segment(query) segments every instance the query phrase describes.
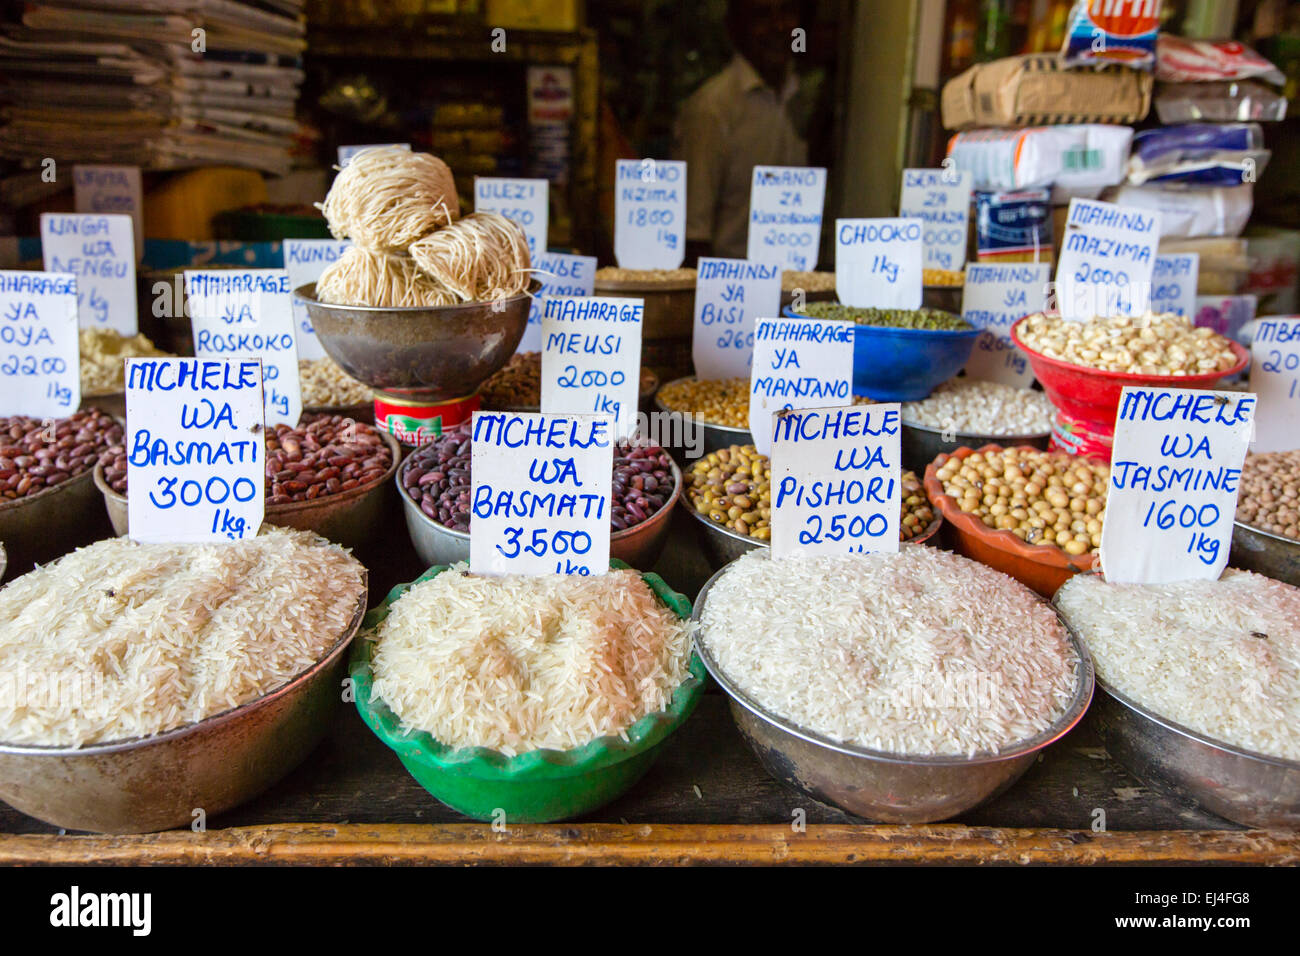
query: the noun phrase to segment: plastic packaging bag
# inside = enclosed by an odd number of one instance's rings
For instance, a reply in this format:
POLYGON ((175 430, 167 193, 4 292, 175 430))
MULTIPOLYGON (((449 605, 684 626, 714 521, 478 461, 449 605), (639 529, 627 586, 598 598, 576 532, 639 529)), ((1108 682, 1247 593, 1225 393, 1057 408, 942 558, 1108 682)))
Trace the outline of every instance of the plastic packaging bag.
POLYGON ((1133 131, 1130 127, 1095 124, 1076 124, 1018 130, 980 130, 958 133, 950 140, 948 154, 954 161, 956 168, 969 174, 976 190, 999 192, 1051 186, 1053 203, 1067 203, 1070 197, 1096 198, 1104 187, 1123 182, 1133 131))
POLYGON ((1050 262, 1052 258, 1050 191, 1044 188, 1014 192, 975 192, 977 259, 981 261, 1014 262, 1050 262))
POLYGON ((1071 10, 1062 52, 1063 61, 1067 67, 1098 66, 1113 63, 1148 71, 1154 68, 1156 57, 1157 30, 1159 25, 1159 0, 1127 0, 1121 3, 1110 0, 1077 0, 1071 10))
POLYGON ((1191 122, 1280 121, 1286 118, 1287 100, 1283 95, 1256 81, 1238 81, 1171 83, 1159 85, 1155 99, 1157 115, 1163 124, 1173 124, 1191 122))
POLYGON ((1188 124, 1150 129, 1136 134, 1133 139, 1128 164, 1127 183, 1135 185, 1146 183, 1172 183, 1207 186, 1230 186, 1256 182, 1271 154, 1263 146, 1262 129, 1255 123, 1230 124, 1188 124))
POLYGON ((1158 57, 1155 69, 1156 79, 1166 82, 1207 82, 1231 80, 1257 79, 1280 86, 1285 83, 1285 77, 1275 65, 1252 49, 1234 40, 1194 40, 1161 33, 1158 40, 1158 57))
POLYGON ((1253 207, 1253 187, 1248 184, 1241 186, 1192 189, 1126 185, 1106 192, 1107 201, 1122 205, 1158 210, 1161 215, 1161 238, 1236 237, 1245 228, 1253 207))

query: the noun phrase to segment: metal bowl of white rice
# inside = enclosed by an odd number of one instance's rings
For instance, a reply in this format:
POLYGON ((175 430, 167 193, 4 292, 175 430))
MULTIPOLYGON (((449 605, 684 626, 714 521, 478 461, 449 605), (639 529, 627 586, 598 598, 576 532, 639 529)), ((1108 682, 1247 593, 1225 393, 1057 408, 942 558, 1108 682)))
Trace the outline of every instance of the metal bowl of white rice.
MULTIPOLYGON (((874 748, 838 741, 777 714, 774 706, 757 700, 730 677, 710 650, 706 621, 711 593, 725 575, 743 561, 770 560, 766 554, 745 555, 715 574, 701 591, 692 616, 698 628, 694 645, 705 667, 728 696, 736 724, 766 770, 777 779, 810 796, 861 817, 884 822, 914 824, 952 818, 990 800, 1014 784, 1044 748, 1065 736, 1081 720, 1093 696, 1092 663, 1078 638, 1053 611, 1051 617, 1067 640, 1065 655, 1072 658, 1072 680, 1067 676, 1058 714, 1039 732, 995 749, 979 748, 968 752, 924 754, 874 748)), ((1007 619, 1005 648, 1019 648, 1021 621, 1007 619)), ((975 563, 935 549, 904 544, 900 553, 911 551, 946 556, 935 560, 975 563)), ((789 664, 772 654, 764 659, 752 657, 757 667, 770 673, 789 664)), ((808 619, 820 617, 819 596, 810 592, 804 600, 808 619)), ((1042 613, 1051 609, 1027 589, 1023 589, 1042 613)), ((795 688, 810 683, 794 676, 791 683, 795 688)), ((986 568, 974 574, 1004 575, 986 568)), ((972 584, 987 591, 987 582, 972 584)))

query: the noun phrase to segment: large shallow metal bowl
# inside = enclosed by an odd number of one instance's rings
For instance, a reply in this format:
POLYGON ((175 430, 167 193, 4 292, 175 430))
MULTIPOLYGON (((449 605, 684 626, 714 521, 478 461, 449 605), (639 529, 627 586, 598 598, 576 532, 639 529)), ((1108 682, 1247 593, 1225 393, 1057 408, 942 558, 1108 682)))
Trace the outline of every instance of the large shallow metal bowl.
POLYGON ((1239 522, 1234 522, 1230 562, 1235 567, 1256 572, 1292 585, 1300 586, 1300 541, 1267 531, 1239 522))
POLYGON ((91 471, 82 474, 32 495, 0 503, 0 540, 6 548, 9 558, 6 572, 10 578, 30 571, 35 564, 48 562, 72 550, 109 535, 110 529, 105 519, 91 471))
POLYGON ((1026 446, 1045 450, 1051 437, 1051 428, 1037 434, 996 436, 959 432, 946 432, 942 429, 902 421, 900 436, 901 458, 903 467, 923 476, 927 465, 941 454, 949 454, 961 447, 980 448, 989 444, 999 444, 1007 446, 1026 446), (946 435, 952 436, 952 440, 947 440, 946 435))
MULTIPOLYGON (((663 551, 671 525, 672 514, 682 494, 683 480, 681 472, 674 461, 672 468, 674 482, 673 493, 661 509, 645 521, 633 527, 610 533, 610 557, 624 562, 634 569, 645 571, 652 569, 663 551)), ((407 528, 413 545, 419 557, 430 566, 449 565, 470 559, 470 534, 450 528, 431 519, 407 493, 403 485, 402 474, 399 470, 396 483, 403 506, 407 528)))
MULTIPOLYGON (((974 756, 907 756, 839 743, 802 728, 764 708, 733 684, 712 658, 698 632, 695 641, 696 653, 730 700, 730 709, 739 729, 769 774, 809 796, 861 817, 882 822, 915 824, 949 819, 986 802, 1009 788, 1030 766, 1039 752, 1068 733, 1084 715, 1093 696, 1094 679, 1091 659, 1076 635, 1062 620, 1080 662, 1074 695, 1064 713, 1045 732, 996 754, 978 754, 974 756)), ((725 568, 711 576, 696 601, 692 621, 700 627, 712 585, 726 572, 725 568)), ((1014 622, 1008 622, 1008 640, 1014 640, 1014 622)))
POLYGON ((355 612, 343 633, 320 661, 268 695, 200 722, 149 737, 72 748, 26 746, 0 743, 0 799, 26 814, 61 828, 111 833, 150 832, 190 825, 199 809, 209 818, 259 795, 297 766, 322 739, 334 710, 341 702, 340 686, 348 648, 365 614, 367 599, 364 587, 355 612))
POLYGON ((678 464, 684 466, 691 460, 733 445, 754 444, 750 429, 705 423, 696 415, 671 409, 664 405, 660 398, 663 389, 681 382, 694 380, 694 376, 685 376, 665 383, 654 396, 653 404, 660 417, 657 434, 652 435, 655 441, 668 451, 678 464))
POLYGON ((1148 786, 1204 808, 1234 822, 1251 827, 1300 826, 1300 762, 1267 756, 1219 742, 1149 711, 1098 679, 1099 693, 1096 707, 1100 734, 1109 754, 1148 786))
POLYGON ((532 295, 541 285, 535 281, 529 291, 497 302, 467 303, 453 306, 392 308, 332 305, 316 299, 314 282, 295 289, 294 295, 304 303, 323 349, 347 374, 369 386, 398 397, 429 404, 465 397, 474 393, 485 380, 504 365, 514 353, 526 327, 532 295))
MULTIPOLYGON (((315 532, 334 542, 354 550, 358 549, 372 539, 382 526, 391 492, 392 480, 400 465, 402 457, 401 449, 396 439, 386 431, 378 430, 391 454, 390 466, 382 476, 368 483, 346 491, 309 500, 265 505, 264 521, 268 524, 315 532)), ((102 498, 114 532, 120 536, 129 533, 128 498, 113 489, 106 483, 102 463, 93 470, 93 481, 102 498)))
MULTIPOLYGON (((687 501, 682 507, 696 521, 697 537, 701 548, 713 570, 718 570, 744 554, 757 549, 770 547, 770 543, 752 538, 718 524, 699 512, 687 501)), ((935 518, 920 535, 910 539, 908 543, 923 544, 935 537, 943 523, 943 516, 936 514, 935 518)))

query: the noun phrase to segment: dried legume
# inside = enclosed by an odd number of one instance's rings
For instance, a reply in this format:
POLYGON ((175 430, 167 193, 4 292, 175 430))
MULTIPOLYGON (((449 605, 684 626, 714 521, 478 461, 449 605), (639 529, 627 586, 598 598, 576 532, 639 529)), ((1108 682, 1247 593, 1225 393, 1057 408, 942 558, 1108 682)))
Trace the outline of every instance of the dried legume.
MULTIPOLYGON (((749 425, 749 402, 750 380, 744 377, 715 380, 701 380, 691 377, 666 384, 658 393, 659 402, 668 410, 696 416, 705 424, 747 429, 749 425)), ((854 405, 872 404, 872 400, 864 396, 854 396, 854 405)))
POLYGON ((1242 469, 1236 520, 1262 530, 1294 539, 1300 540, 1300 449, 1290 451, 1248 454, 1242 469))
POLYGON ((24 416, 0 417, 0 498, 12 500, 34 494, 67 481, 92 469, 109 448, 123 441, 122 425, 96 408, 81 410, 66 418, 45 420, 24 416))
MULTIPOLYGON (((687 497, 695 511, 730 530, 765 542, 770 539, 771 498, 770 491, 770 462, 767 456, 759 454, 753 444, 731 446, 711 453, 698 460, 684 476, 687 497)), ((922 484, 912 471, 903 471, 901 475, 901 505, 900 540, 907 541, 921 534, 933 523, 935 516, 922 484)))
POLYGON ((363 383, 347 375, 332 359, 326 357, 315 360, 301 360, 299 364, 303 403, 305 407, 326 408, 337 408, 368 404, 374 397, 372 390, 363 383))
POLYGON ((598 268, 593 277, 597 283, 608 282, 678 283, 695 280, 697 274, 694 268, 661 269, 651 269, 645 270, 611 267, 598 268))
POLYGON ((1096 552, 1100 547, 1110 466, 1063 453, 1016 448, 1000 448, 995 451, 976 452, 962 459, 951 455, 936 471, 945 493, 953 497, 961 511, 976 515, 987 527, 1007 531, 1032 544, 1057 546, 1073 556, 1096 552))
POLYGON ((941 384, 926 398, 920 401, 901 403, 901 417, 904 423, 926 427, 948 429, 961 434, 996 436, 1023 436, 1045 434, 1051 431, 1056 411, 1050 400, 1040 391, 968 378, 957 378, 941 384))
POLYGON ((963 285, 965 280, 964 270, 923 269, 922 273, 924 286, 935 287, 958 287, 963 285))
MULTIPOLYGON (((471 461, 472 440, 469 426, 459 426, 412 453, 402 467, 401 481, 404 491, 430 519, 455 531, 468 532, 470 527, 471 461)), ((671 458, 658 446, 621 443, 614 450, 611 491, 611 531, 621 531, 642 523, 661 510, 673 496, 674 486, 671 458)))
POLYGON ((973 328, 967 321, 956 315, 940 310, 927 308, 915 309, 890 309, 853 307, 834 302, 815 302, 806 304, 800 313, 815 318, 848 321, 867 326, 939 331, 968 331, 973 328))
POLYGON ((792 292, 801 289, 807 292, 819 292, 834 291, 836 287, 836 276, 834 272, 826 271, 805 271, 787 270, 782 272, 782 292, 792 292))
POLYGON ((1172 313, 1135 316, 1096 317, 1083 322, 1067 321, 1057 314, 1038 313, 1029 317, 1019 328, 1018 335, 1028 348, 1049 358, 1099 370, 1137 374, 1178 376, 1226 371, 1238 362, 1228 339, 1208 328, 1194 327, 1188 318, 1172 313))

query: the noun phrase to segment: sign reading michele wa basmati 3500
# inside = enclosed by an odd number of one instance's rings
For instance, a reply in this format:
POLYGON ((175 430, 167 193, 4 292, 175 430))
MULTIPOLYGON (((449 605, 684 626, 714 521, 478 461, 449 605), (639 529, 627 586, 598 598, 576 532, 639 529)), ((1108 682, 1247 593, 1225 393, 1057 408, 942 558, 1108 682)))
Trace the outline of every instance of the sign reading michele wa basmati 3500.
POLYGON ((0 271, 0 359, 0 415, 25 415, 41 418, 61 418, 72 414, 80 405, 79 346, 76 278, 71 275, 29 271, 0 271))
POLYGON ((614 420, 606 415, 551 415, 527 413, 475 412, 473 418, 470 567, 474 574, 565 574, 598 575, 608 571, 614 434, 614 420))
POLYGON ((699 379, 717 379, 749 376, 752 361, 754 324, 757 316, 775 315, 779 312, 781 293, 781 268, 776 264, 734 259, 701 257, 698 263, 696 287, 693 343, 693 362, 699 379))
POLYGON ((917 309, 921 306, 923 273, 922 258, 924 226, 919 220, 902 218, 840 219, 836 221, 836 291, 841 303, 856 307, 917 309))
POLYGON ((285 269, 243 270, 188 271, 184 273, 188 308, 191 314, 195 354, 199 357, 257 357, 262 361, 265 377, 266 422, 296 425, 302 413, 301 391, 289 276, 285 269))
POLYGON ((614 416, 617 439, 628 439, 635 433, 639 388, 641 339, 644 303, 640 298, 595 297, 581 298, 554 297, 545 301, 542 323, 542 338, 540 406, 542 412, 560 414, 597 414, 614 416))
POLYGON ((896 552, 899 548, 900 492, 900 407, 896 402, 876 405, 789 411, 777 415, 771 454, 772 557, 881 551, 896 552))
POLYGON ((126 390, 129 534, 133 540, 152 543, 219 542, 246 538, 257 534, 264 514, 264 426, 262 365, 257 359, 164 358, 126 360, 126 390))
POLYGON ((802 318, 761 318, 757 319, 750 384, 749 427, 759 454, 770 455, 775 413, 783 409, 826 408, 852 404, 853 322, 802 318))
POLYGON ((617 160, 615 190, 615 256, 619 267, 627 269, 674 269, 681 266, 685 252, 686 185, 687 170, 685 161, 617 160))
POLYGON ((1139 315, 1146 310, 1150 301, 1157 246, 1160 238, 1160 215, 1157 211, 1076 198, 1070 202, 1056 274, 1056 292, 1060 314, 1067 320, 1086 321, 1096 316, 1139 315))
POLYGON ((1118 412, 1100 552, 1102 568, 1108 582, 1157 584, 1199 579, 1216 580, 1226 566, 1237 502, 1241 470, 1252 433, 1256 395, 1229 391, 1124 387, 1118 412))
POLYGON ((818 167, 786 167, 757 165, 753 167, 750 190, 750 205, 747 260, 773 264, 784 270, 805 271, 815 269, 818 259, 827 175, 826 169, 818 167))

